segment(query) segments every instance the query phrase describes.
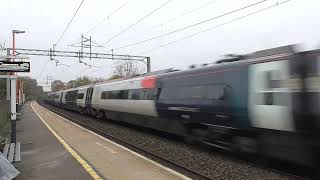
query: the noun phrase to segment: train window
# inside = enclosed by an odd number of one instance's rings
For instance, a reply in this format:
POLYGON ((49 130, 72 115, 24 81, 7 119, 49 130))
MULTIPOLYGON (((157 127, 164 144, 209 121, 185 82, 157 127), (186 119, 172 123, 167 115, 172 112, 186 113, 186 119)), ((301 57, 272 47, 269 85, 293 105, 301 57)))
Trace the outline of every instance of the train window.
POLYGON ((144 100, 145 98, 146 92, 147 94, 147 89, 139 89, 140 93, 140 100, 144 100))
POLYGON ((265 88, 268 89, 281 88, 281 75, 279 71, 277 70, 270 70, 265 72, 266 86, 265 88))
POLYGON ((128 99, 128 90, 117 90, 115 91, 106 91, 102 92, 101 97, 101 99, 128 99))
POLYGON ((203 86, 182 86, 180 87, 173 87, 163 88, 161 91, 160 98, 163 99, 199 99, 204 97, 205 89, 207 89, 203 86))
POLYGON ((205 87, 203 86, 194 86, 192 87, 188 87, 183 89, 182 91, 182 89, 178 92, 183 94, 183 98, 186 99, 199 99, 204 97, 205 91, 205 87))
POLYGON ((179 92, 178 87, 169 87, 165 88, 162 88, 160 96, 161 99, 178 99, 178 96, 179 92))
POLYGON ((173 87, 163 88, 161 91, 160 98, 163 99, 203 99, 220 100, 224 100, 227 92, 226 91, 226 86, 224 85, 202 85, 198 86, 189 86, 173 87))
POLYGON ((274 105, 274 100, 273 93, 271 92, 267 93, 262 94, 264 95, 264 105, 274 105))
POLYGON ((145 95, 144 98, 146 100, 151 100, 155 99, 156 94, 156 90, 152 89, 146 89, 145 95))
POLYGON ((284 106, 288 106, 287 102, 289 102, 290 97, 288 93, 286 92, 259 92, 261 93, 256 93, 255 98, 255 104, 260 105, 271 105, 284 106))
POLYGON ((81 93, 77 95, 77 99, 83 99, 84 95, 84 93, 81 93))
POLYGON ((131 89, 130 91, 129 89, 128 95, 128 99, 138 100, 141 99, 140 93, 139 89, 131 89))
POLYGON ((73 91, 68 91, 65 96, 65 100, 68 101, 74 101, 78 98, 77 97, 78 92, 77 94, 78 91, 77 90, 73 91))
POLYGON ((109 92, 103 91, 101 94, 101 99, 107 99, 106 96, 107 98, 107 93, 109 92))
POLYGON ((101 99, 111 99, 111 91, 103 91, 101 95, 101 99))
POLYGON ((124 99, 143 100, 150 100, 155 98, 155 90, 153 89, 132 89, 128 90, 123 90, 107 91, 103 91, 101 94, 101 99, 124 99))
POLYGON ((118 99, 128 99, 128 90, 121 90, 118 96, 118 99))
POLYGON ((221 100, 225 99, 226 94, 226 90, 225 85, 208 85, 207 88, 207 97, 206 97, 207 99, 216 100, 221 100))
POLYGON ((118 90, 114 91, 110 91, 110 95, 109 99, 119 99, 120 93, 120 91, 118 90))

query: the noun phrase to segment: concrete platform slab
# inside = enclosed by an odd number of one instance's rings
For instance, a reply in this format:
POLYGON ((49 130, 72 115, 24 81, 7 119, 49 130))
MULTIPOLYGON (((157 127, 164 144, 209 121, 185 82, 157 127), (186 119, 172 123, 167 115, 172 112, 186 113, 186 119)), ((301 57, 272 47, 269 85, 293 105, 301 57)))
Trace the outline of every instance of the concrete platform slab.
POLYGON ((61 180, 66 179, 87 180, 93 178, 85 170, 77 161, 76 159, 72 157, 68 151, 60 144, 56 138, 47 128, 41 121, 31 108, 29 102, 23 106, 21 120, 17 121, 17 141, 21 141, 21 157, 22 161, 15 164, 16 168, 22 173, 15 179, 20 180, 61 180))
POLYGON ((55 114, 45 109, 35 102, 31 104, 33 108, 43 120, 73 148, 82 157, 102 176, 107 179, 114 179, 147 180, 151 179, 155 180, 159 179, 172 180, 189 179, 189 178, 140 155, 103 137, 102 137, 71 122, 62 117, 55 114))

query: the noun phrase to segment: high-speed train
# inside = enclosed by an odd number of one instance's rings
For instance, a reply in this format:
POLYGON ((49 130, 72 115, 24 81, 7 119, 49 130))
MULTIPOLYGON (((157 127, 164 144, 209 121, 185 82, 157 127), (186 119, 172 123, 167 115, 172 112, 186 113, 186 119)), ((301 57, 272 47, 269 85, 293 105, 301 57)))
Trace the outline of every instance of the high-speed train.
POLYGON ((183 136, 189 142, 195 141, 216 147, 241 152, 259 154, 282 159, 305 165, 314 165, 319 163, 319 140, 320 124, 319 119, 320 93, 320 51, 295 52, 295 46, 292 45, 255 52, 247 55, 234 58, 220 60, 215 64, 185 70, 156 74, 148 74, 132 78, 109 81, 61 91, 48 94, 47 102, 66 109, 77 111, 81 113, 95 116, 101 119, 111 119, 183 136))

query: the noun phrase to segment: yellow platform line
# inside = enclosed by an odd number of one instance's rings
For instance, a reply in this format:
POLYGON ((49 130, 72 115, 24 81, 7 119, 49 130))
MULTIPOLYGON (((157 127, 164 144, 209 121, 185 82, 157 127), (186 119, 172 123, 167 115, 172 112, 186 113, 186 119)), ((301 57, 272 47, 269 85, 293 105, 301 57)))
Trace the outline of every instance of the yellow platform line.
POLYGON ((58 140, 69 152, 81 165, 91 176, 94 180, 100 180, 104 179, 100 177, 86 161, 82 158, 81 157, 77 152, 73 150, 73 148, 66 143, 62 137, 58 135, 52 127, 44 120, 34 108, 33 105, 33 101, 31 104, 31 107, 36 114, 49 130, 58 140))

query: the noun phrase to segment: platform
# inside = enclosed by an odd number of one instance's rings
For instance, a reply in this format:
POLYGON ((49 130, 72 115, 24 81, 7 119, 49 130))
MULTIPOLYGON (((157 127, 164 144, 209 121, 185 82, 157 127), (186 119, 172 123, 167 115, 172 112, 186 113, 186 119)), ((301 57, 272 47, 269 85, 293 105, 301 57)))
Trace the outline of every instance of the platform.
POLYGON ((90 175, 77 161, 64 147, 63 145, 59 143, 57 139, 47 128, 41 121, 31 108, 30 103, 28 103, 23 106, 22 115, 19 121, 17 121, 17 141, 21 141, 21 157, 22 161, 15 164, 20 173, 16 179, 17 180, 54 180, 71 179, 84 180, 93 179, 90 175))
POLYGON ((34 102, 24 105, 22 120, 17 123, 18 131, 17 135, 18 139, 22 144, 22 162, 18 167, 22 174, 16 179, 111 179, 128 179, 136 180, 151 179, 155 180, 159 179, 170 179, 174 180, 183 179, 189 179, 189 178, 175 171, 153 161, 130 150, 69 121, 62 117, 41 107, 38 103, 34 102))

